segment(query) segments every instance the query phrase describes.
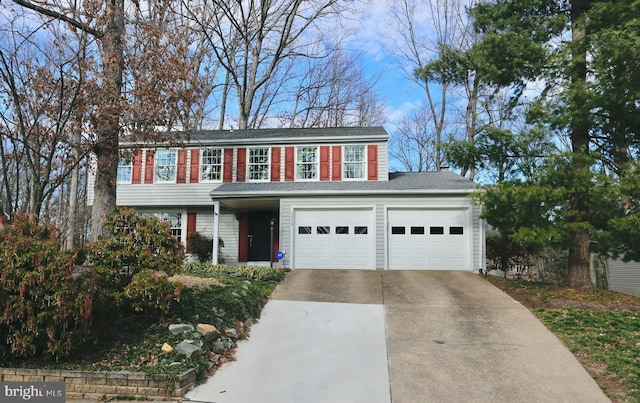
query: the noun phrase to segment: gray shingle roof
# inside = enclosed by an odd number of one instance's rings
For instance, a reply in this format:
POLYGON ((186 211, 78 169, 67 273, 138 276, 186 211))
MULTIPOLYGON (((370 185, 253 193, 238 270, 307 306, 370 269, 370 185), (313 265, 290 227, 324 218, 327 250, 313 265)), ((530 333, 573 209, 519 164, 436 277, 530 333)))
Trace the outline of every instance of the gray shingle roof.
POLYGON ((243 182, 225 183, 209 193, 214 198, 226 198, 249 197, 322 195, 336 195, 333 193, 338 191, 340 195, 359 195, 434 194, 443 193, 468 194, 477 188, 476 184, 466 178, 452 172, 445 171, 443 172, 427 172, 389 173, 389 181, 349 181, 331 182, 327 181, 305 182, 273 182, 251 183, 243 182))
MULTIPOLYGON (((341 143, 351 140, 366 141, 373 140, 385 142, 388 138, 388 134, 382 126, 374 127, 350 127, 328 128, 289 128, 267 129, 233 130, 207 130, 188 132, 175 131, 159 134, 160 141, 154 144, 180 144, 185 143, 209 145, 242 144, 246 143, 275 145, 288 143, 330 142, 337 140, 341 143)), ((122 143, 126 144, 126 138, 122 138, 122 143)), ((152 144, 145 141, 145 145, 152 144)))

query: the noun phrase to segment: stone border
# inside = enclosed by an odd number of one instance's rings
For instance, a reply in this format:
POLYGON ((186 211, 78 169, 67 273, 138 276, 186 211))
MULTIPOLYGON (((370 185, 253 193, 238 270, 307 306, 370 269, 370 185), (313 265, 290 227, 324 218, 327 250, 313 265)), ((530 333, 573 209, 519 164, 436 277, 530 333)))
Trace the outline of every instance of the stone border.
POLYGON ((66 388, 66 399, 88 399, 97 400, 105 398, 112 398, 118 396, 129 396, 153 399, 163 399, 180 397, 184 394, 196 383, 197 377, 195 369, 190 369, 177 376, 174 380, 165 374, 151 374, 123 371, 116 372, 100 371, 82 371, 58 370, 9 368, 0 368, 0 382, 65 382, 66 388))

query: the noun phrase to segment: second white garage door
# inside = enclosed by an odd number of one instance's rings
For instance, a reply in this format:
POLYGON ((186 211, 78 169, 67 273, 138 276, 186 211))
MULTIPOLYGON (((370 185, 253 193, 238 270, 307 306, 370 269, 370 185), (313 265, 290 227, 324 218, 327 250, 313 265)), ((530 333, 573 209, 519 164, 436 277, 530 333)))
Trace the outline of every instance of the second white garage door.
POLYGON ((364 208, 362 209, 295 209, 293 231, 294 245, 293 268, 298 269, 375 269, 374 229, 373 208, 364 208))
POLYGON ((402 270, 471 270, 471 262, 470 239, 471 229, 469 213, 468 209, 453 210, 417 209, 388 209, 388 269, 402 270))

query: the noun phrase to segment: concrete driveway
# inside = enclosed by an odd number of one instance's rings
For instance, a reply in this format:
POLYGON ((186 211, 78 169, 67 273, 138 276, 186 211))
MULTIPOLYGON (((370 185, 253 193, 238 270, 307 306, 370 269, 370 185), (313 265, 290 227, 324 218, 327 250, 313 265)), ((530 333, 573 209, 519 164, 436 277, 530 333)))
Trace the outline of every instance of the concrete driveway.
POLYGON ((248 341, 240 343, 235 361, 222 367, 208 382, 195 388, 185 396, 185 400, 212 402, 396 403, 435 402, 609 402, 601 390, 568 350, 523 306, 478 276, 469 272, 301 270, 290 272, 284 282, 277 287, 248 341))

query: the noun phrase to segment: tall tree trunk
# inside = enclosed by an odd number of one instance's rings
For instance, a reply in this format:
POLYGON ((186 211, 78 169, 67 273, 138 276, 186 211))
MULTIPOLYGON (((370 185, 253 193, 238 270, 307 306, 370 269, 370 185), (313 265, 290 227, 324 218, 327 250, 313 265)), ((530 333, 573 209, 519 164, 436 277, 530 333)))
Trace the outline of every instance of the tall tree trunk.
POLYGON ((67 218, 66 245, 66 249, 70 250, 75 248, 75 240, 77 221, 77 200, 79 180, 79 167, 75 166, 71 175, 71 182, 69 192, 69 200, 67 214, 67 218))
MULTIPOLYGON (((589 154, 589 114, 586 102, 587 67, 586 60, 586 19, 585 15, 589 0, 571 0, 572 43, 573 47, 571 65, 573 75, 570 89, 571 125, 570 124, 572 149, 577 161, 576 170, 590 170, 588 159, 580 157, 589 154)), ((578 190, 570 198, 571 208, 577 213, 572 219, 572 223, 581 229, 572 230, 569 234, 568 272, 567 282, 570 286, 578 288, 593 288, 590 277, 590 239, 589 230, 584 228, 589 219, 589 210, 586 199, 587 195, 578 190)))
POLYGON ((95 241, 103 233, 102 224, 107 213, 116 206, 117 167, 119 158, 119 145, 120 117, 122 108, 121 98, 124 64, 123 42, 125 26, 124 21, 124 0, 109 0, 108 6, 107 24, 102 42, 102 52, 103 74, 102 93, 103 99, 99 106, 96 139, 94 150, 96 157, 96 166, 94 190, 94 198, 91 215, 91 240, 95 241))

